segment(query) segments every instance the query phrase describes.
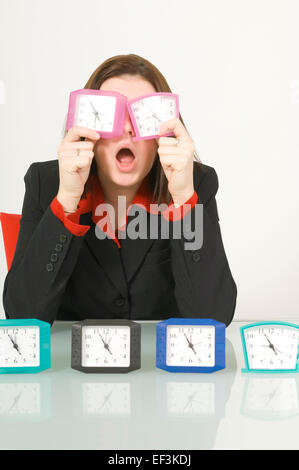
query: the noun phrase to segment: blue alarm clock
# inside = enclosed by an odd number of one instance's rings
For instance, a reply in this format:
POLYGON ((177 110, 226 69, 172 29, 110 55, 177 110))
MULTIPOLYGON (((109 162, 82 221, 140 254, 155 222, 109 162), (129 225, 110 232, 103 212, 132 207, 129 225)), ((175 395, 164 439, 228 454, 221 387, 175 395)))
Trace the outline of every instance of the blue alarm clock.
POLYGON ((13 373, 34 373, 42 371, 51 367, 50 329, 51 328, 49 323, 36 319, 6 319, 0 321, 0 374, 13 373))
POLYGON ((191 318, 171 318, 161 322, 156 325, 156 366, 170 372, 213 372, 225 368, 225 324, 221 322, 211 319, 191 318))
POLYGON ((241 338, 245 362, 246 367, 241 372, 269 372, 273 373, 282 372, 299 372, 299 326, 292 323, 275 321, 273 322, 260 322, 250 324, 240 327, 241 338))

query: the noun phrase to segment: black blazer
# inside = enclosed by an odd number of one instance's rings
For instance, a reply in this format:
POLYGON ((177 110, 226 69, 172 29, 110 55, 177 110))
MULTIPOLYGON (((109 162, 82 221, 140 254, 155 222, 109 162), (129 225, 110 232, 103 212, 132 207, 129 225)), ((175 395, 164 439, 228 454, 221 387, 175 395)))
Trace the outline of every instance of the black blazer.
MULTIPOLYGON (((173 317, 213 318, 228 325, 232 320, 236 306, 237 289, 229 267, 223 246, 215 197, 218 187, 217 174, 212 167, 194 162, 194 187, 199 197, 198 204, 203 204, 203 246, 198 250, 184 250, 184 243, 191 239, 173 238, 171 229, 169 238, 122 239, 120 249, 111 238, 99 239, 94 231, 96 227, 91 218, 91 213, 80 215, 80 224, 92 226, 84 236, 73 235, 53 213, 49 205, 57 194, 59 183, 58 160, 32 163, 24 178, 26 188, 23 205, 19 236, 12 264, 4 282, 3 303, 7 318, 36 318, 52 323, 55 319, 77 321, 82 319, 123 318, 134 320, 161 320, 173 317)), ((196 222, 194 207, 191 211, 191 224, 196 222)), ((145 212, 147 217, 156 217, 161 220, 162 215, 153 215, 145 212)), ((181 221, 170 222, 172 228, 181 221)), ((127 224, 135 217, 129 215, 127 224)))

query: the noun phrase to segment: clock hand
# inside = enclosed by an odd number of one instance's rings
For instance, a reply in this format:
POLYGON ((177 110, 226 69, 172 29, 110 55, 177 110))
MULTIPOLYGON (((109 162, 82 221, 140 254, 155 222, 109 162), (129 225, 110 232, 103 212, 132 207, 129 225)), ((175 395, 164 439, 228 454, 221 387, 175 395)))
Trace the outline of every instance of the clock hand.
POLYGON ((277 352, 281 353, 283 352, 275 347, 273 346, 275 345, 269 346, 271 345, 261 345, 261 347, 264 347, 272 349, 275 353, 277 355, 275 351, 279 351, 277 352))
POLYGON ((276 351, 281 352, 283 352, 279 350, 272 344, 274 343, 271 343, 266 335, 265 335, 270 345, 269 347, 275 352, 276 351))
POLYGON ((92 102, 90 102, 91 107, 93 108, 93 112, 95 116, 95 124, 93 125, 96 125, 96 121, 97 119, 100 123, 101 121, 101 120, 99 116, 105 116, 105 113, 100 113, 102 112, 97 111, 92 102))
POLYGON ((266 334, 264 334, 264 335, 269 343, 270 350, 271 348, 276 355, 277 355, 274 345, 271 343, 266 334))
POLYGON ((95 114, 98 114, 98 112, 95 108, 92 102, 90 102, 91 106, 93 109, 95 114))
POLYGON ((194 353, 195 354, 197 354, 194 348, 194 344, 192 342, 192 335, 190 335, 190 345, 192 346, 190 346, 194 353))
POLYGON ((103 402, 99 409, 103 408, 107 403, 109 403, 111 395, 112 395, 113 391, 112 389, 106 396, 104 396, 103 402))
POLYGON ((195 350, 194 349, 193 344, 190 342, 185 333, 184 334, 188 343, 188 347, 190 347, 194 353, 195 354, 197 354, 195 350))
POLYGON ((146 103, 146 105, 150 110, 152 112, 152 116, 150 116, 147 118, 154 117, 160 122, 162 122, 161 119, 160 120, 158 116, 146 103))
POLYGON ((95 111, 94 112, 95 115, 96 113, 97 119, 101 120, 97 117, 100 116, 104 116, 105 114, 106 113, 102 113, 98 111, 94 108, 95 111))
POLYGON ((184 332, 184 335, 188 343, 188 346, 191 347, 192 347, 192 345, 188 338, 186 334, 184 332))
MULTIPOLYGON (((279 382, 279 383, 274 390, 273 392, 268 395, 268 401, 264 404, 264 408, 266 408, 273 399, 277 393, 277 391, 281 384, 281 382, 279 382)), ((267 398, 267 395, 266 396, 267 398)))
POLYGON ((23 390, 22 390, 14 397, 13 402, 11 406, 8 411, 9 414, 13 409, 14 408, 16 407, 17 409, 17 405, 23 392, 23 390))
POLYGON ((105 341, 103 339, 101 334, 98 335, 100 336, 102 341, 105 347, 106 342, 105 344, 105 341))
POLYGON ((107 349, 110 353, 112 356, 112 352, 110 351, 109 344, 112 338, 112 336, 111 336, 106 344, 107 345, 107 349))
POLYGON ((273 347, 273 343, 271 343, 271 342, 266 334, 263 335, 266 337, 266 338, 271 347, 273 347))
POLYGON ((104 345, 104 348, 109 351, 110 354, 112 355, 111 351, 110 351, 108 343, 106 343, 103 339, 101 335, 99 335, 101 338, 104 345))
POLYGON ((16 349, 19 354, 22 355, 19 349, 19 347, 16 342, 12 339, 12 338, 8 333, 8 336, 13 344, 13 348, 16 349))
POLYGON ((104 345, 104 346, 105 349, 109 349, 108 345, 104 340, 101 334, 100 336, 102 341, 104 345))
POLYGON ((100 123, 99 114, 99 113, 95 108, 92 102, 90 102, 92 109, 93 107, 93 112, 95 116, 95 121, 94 125, 96 125, 96 118, 100 123))
POLYGON ((190 407, 192 410, 193 406, 192 407, 194 400, 195 402, 195 397, 197 392, 195 390, 192 394, 187 397, 187 402, 184 408, 183 407, 183 412, 186 408, 190 407))
POLYGON ((106 341, 106 348, 112 356, 112 352, 110 351, 109 344, 111 340, 112 337, 110 337, 110 338, 107 342, 107 334, 109 333, 106 333, 106 339, 105 337, 106 341))

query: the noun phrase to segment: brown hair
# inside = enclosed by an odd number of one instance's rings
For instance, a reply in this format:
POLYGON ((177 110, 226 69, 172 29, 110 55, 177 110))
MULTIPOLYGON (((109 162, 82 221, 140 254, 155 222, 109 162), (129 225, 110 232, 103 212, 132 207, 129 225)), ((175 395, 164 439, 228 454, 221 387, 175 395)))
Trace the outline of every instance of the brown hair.
MULTIPOLYGON (((103 82, 109 78, 127 74, 140 76, 152 84, 157 92, 172 92, 166 80, 159 70, 150 62, 142 57, 135 54, 129 54, 125 55, 117 55, 110 58, 103 62, 92 74, 83 88, 90 89, 100 89, 103 82)), ((152 202, 160 203, 164 202, 168 204, 171 200, 171 196, 168 190, 168 181, 161 165, 158 152, 154 163, 148 175, 148 180, 150 189, 153 196, 152 202)), ((90 170, 90 175, 85 185, 84 191, 82 196, 85 197, 87 189, 89 188, 89 181, 92 174, 96 173, 97 168, 94 158, 90 170)), ((203 166, 195 150, 194 155, 196 162, 203 166)), ((185 127, 186 127, 180 113, 179 118, 185 127)))

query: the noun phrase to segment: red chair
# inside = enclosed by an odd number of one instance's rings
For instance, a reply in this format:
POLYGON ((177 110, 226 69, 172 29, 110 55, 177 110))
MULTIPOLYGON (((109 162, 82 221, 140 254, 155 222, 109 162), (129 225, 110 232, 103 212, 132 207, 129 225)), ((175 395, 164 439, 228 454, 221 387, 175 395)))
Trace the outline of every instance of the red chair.
POLYGON ((9 270, 13 259, 18 237, 19 232, 21 215, 17 214, 12 214, 0 212, 0 217, 5 250, 7 266, 8 270, 9 270))

